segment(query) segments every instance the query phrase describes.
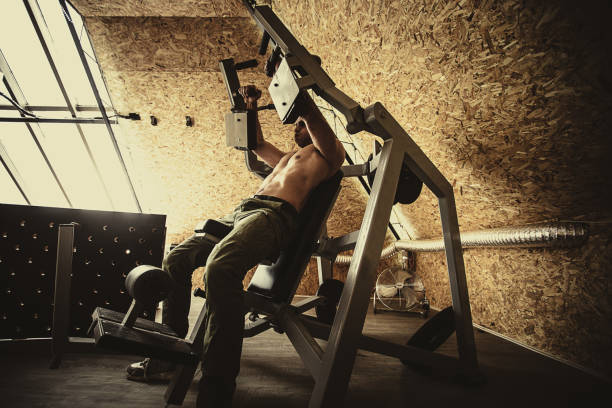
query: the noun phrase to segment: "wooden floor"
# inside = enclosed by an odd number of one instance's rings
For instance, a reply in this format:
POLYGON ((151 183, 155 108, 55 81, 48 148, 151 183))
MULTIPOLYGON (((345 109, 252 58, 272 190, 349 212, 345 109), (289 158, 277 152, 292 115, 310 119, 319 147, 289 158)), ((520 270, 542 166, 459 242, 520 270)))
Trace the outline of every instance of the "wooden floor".
MULTIPOLYGON (((487 378, 487 384, 477 387, 467 387, 457 383, 443 374, 424 375, 406 367, 399 360, 359 350, 344 406, 377 408, 466 406, 471 407, 581 407, 610 406, 612 385, 487 333, 476 331, 476 341, 480 365, 487 378), (595 403, 602 398, 605 403, 595 403)), ((125 366, 140 359, 133 356, 93 354, 70 354, 65 356, 59 369, 48 370, 49 356, 42 353, 23 355, 3 352, 0 356, 0 407, 164 407, 165 385, 132 382, 125 379, 125 366)), ((270 330, 250 339, 245 339, 241 370, 235 400, 234 407, 307 407, 314 383, 286 336, 270 330)), ((404 314, 386 313, 372 314, 370 309, 363 333, 403 344, 425 320, 404 314)), ((455 339, 453 335, 438 351, 447 354, 455 354, 455 339)), ((195 381, 182 406, 195 407, 196 385, 195 381)))

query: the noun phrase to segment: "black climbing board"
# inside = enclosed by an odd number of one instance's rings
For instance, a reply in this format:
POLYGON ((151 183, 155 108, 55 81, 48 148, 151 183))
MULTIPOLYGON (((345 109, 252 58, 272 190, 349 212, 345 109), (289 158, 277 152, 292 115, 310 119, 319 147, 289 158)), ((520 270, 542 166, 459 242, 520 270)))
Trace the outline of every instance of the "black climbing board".
POLYGON ((73 274, 71 287, 70 336, 84 337, 91 321, 91 314, 97 306, 123 312, 127 311, 131 300, 125 290, 124 283, 126 274, 134 267, 141 264, 160 266, 163 258, 165 235, 165 215, 160 215, 0 204, 0 339, 13 339, 51 337, 53 298, 59 225, 74 222, 79 224, 76 229, 73 259, 73 274))

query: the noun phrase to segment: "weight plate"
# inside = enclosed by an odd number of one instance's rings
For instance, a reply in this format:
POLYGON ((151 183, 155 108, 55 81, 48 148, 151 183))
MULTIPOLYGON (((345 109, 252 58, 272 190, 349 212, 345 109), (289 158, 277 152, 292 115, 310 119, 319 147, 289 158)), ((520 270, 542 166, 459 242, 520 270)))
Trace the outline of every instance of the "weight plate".
MULTIPOLYGON (((394 203, 399 202, 403 204, 409 204, 415 201, 420 195, 422 189, 423 183, 410 169, 405 160, 402 165, 402 167, 394 200, 394 203)), ((367 175, 368 183, 371 189, 373 184, 376 172, 375 170, 367 175)), ((372 154, 369 154, 368 160, 372 159, 372 154)))
POLYGON ((450 337, 455 330, 455 320, 452 306, 450 306, 435 315, 421 326, 408 341, 407 345, 417 347, 425 350, 432 351, 436 350, 439 347, 450 337))
POLYGON ((318 320, 327 324, 332 324, 335 317, 337 306, 341 296, 344 285, 344 282, 334 279, 326 279, 317 291, 317 296, 321 296, 325 298, 324 302, 314 307, 318 320))

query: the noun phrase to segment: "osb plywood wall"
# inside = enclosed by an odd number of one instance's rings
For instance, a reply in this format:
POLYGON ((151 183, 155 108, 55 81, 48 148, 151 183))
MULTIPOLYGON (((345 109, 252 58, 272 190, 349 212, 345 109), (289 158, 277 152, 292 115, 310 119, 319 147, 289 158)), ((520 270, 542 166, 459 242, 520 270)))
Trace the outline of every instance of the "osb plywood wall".
MULTIPOLYGON (((257 192, 260 180, 246 170, 243 153, 225 146, 224 113, 230 110, 229 98, 218 67, 220 59, 233 58, 237 62, 259 57, 261 67, 238 72, 242 84, 255 84, 261 89, 267 89, 270 81, 263 72, 264 58, 256 56, 261 35, 250 17, 238 17, 246 12, 232 2, 198 2, 124 1, 104 2, 75 1, 75 5, 84 16, 115 107, 120 113, 139 112, 142 121, 121 121, 122 144, 144 212, 167 214, 167 244, 178 243, 193 233, 193 228, 201 219, 221 217, 232 211, 239 201, 257 192), (186 115, 194 119, 193 127, 185 126, 186 115), (151 126, 150 115, 157 117, 158 126, 151 126), (222 18, 228 9, 233 16, 222 18)), ((328 223, 329 236, 338 236, 359 228, 365 207, 364 191, 354 180, 345 180, 337 205, 328 223)), ((285 152, 294 148, 292 126, 282 126, 275 111, 260 112, 260 119, 265 137, 285 152)), ((316 264, 312 263, 298 290, 302 294, 314 294, 318 287, 316 264)), ((336 277, 345 278, 347 267, 335 268, 336 277)), ((201 285, 203 269, 194 274, 194 284, 201 285)), ((260 104, 272 103, 266 91, 260 104)))
POLYGON ((172 17, 176 16, 185 17, 232 17, 241 16, 245 17, 249 15, 247 10, 242 5, 242 0, 215 0, 211 1, 195 0, 182 0, 178 1, 158 0, 107 0, 103 1, 95 0, 71 0, 72 4, 77 8, 82 15, 87 16, 135 16, 172 17))
MULTIPOLYGON (((609 15, 589 1, 574 8, 569 3, 525 1, 392 1, 388 0, 272 1, 274 9, 308 50, 323 57, 323 66, 341 89, 365 106, 380 100, 453 184, 462 231, 559 219, 591 222, 591 238, 585 247, 570 250, 522 249, 475 249, 464 251, 474 321, 535 348, 604 373, 612 375, 612 310, 610 291, 611 237, 609 232, 611 179, 606 160, 610 153, 610 39, 606 31, 609 15)), ((229 104, 216 63, 221 58, 249 59, 254 57, 259 35, 237 1, 203 1, 116 0, 102 3, 85 0, 72 0, 86 18, 115 105, 122 112, 140 112, 144 121, 124 123, 124 145, 129 147, 139 191, 147 211, 168 213, 168 242, 178 242, 189 234, 196 220, 226 214, 243 197, 257 191, 258 180, 246 172, 240 153, 224 146, 223 114, 229 104), (196 122, 193 128, 184 127, 184 115, 191 115, 196 122), (152 114, 159 119, 159 126, 151 127, 146 119, 152 114)), ((426 190, 415 204, 399 207, 404 232, 412 238, 438 237, 441 231, 435 198, 426 190)), ((365 201, 361 187, 347 180, 328 227, 332 236, 359 228, 365 201)), ((417 267, 435 307, 443 308, 450 303, 443 253, 418 254, 417 267)), ((280 126, 273 111, 261 114, 265 134, 283 149, 290 149, 289 130, 280 126)), ((241 82, 266 87, 268 83, 259 71, 241 74, 241 82)), ((371 137, 357 134, 352 140, 364 158, 370 153, 371 137)), ((300 289, 305 294, 316 290, 314 269, 300 289)))
MULTIPOLYGON (((454 186, 461 230, 468 230, 555 220, 578 220, 591 222, 592 237, 585 247, 570 250, 522 249, 475 249, 464 251, 474 322, 553 355, 607 374, 612 375, 612 309, 610 288, 612 237, 609 232, 610 212, 610 116, 611 98, 609 13, 600 4, 524 1, 400 1, 394 0, 274 1, 273 8, 310 51, 323 57, 323 66, 341 89, 365 106, 380 100, 454 186)), ((435 238, 441 235, 437 203, 432 193, 425 191, 415 204, 401 207, 412 238, 435 238)), ((443 253, 418 254, 417 267, 435 307, 441 308, 451 304, 443 253)), ((364 157, 369 153, 366 142, 362 144, 364 157)))

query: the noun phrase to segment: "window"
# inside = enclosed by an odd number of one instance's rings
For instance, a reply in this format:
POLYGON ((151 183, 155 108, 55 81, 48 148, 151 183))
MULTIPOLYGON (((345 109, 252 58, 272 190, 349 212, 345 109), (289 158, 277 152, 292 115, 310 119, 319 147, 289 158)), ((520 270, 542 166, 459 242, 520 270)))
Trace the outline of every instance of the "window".
POLYGON ((41 120, 33 121, 24 116, 5 98, 0 98, 0 153, 3 165, 0 169, 0 203, 50 206, 125 211, 142 211, 122 157, 115 148, 119 127, 104 123, 93 89, 94 85, 99 93, 101 102, 110 116, 114 110, 87 32, 80 15, 70 4, 62 0, 9 0, 3 3, 0 18, 0 71, 4 74, 0 90, 6 96, 15 98, 15 102, 41 120), (93 85, 88 79, 86 68, 92 73, 93 85), (74 26, 77 42, 73 37, 70 26, 74 26), (85 119, 95 119, 97 123, 84 123, 85 119), (71 110, 76 112, 76 118, 70 116, 71 110), (85 61, 78 55, 81 48, 85 61), (40 28, 40 39, 35 27, 40 28), (64 11, 71 17, 70 23, 64 11))

